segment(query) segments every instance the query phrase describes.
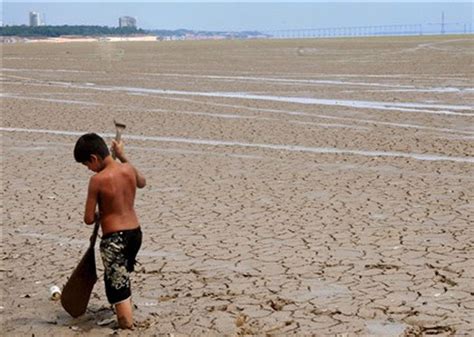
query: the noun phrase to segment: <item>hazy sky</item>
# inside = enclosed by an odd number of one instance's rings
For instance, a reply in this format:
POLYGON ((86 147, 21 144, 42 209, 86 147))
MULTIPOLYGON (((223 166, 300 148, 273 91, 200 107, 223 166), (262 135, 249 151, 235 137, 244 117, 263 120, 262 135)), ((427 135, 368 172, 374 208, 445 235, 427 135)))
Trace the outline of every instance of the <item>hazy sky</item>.
POLYGON ((74 24, 118 26, 118 17, 126 15, 136 17, 139 28, 150 29, 174 29, 183 28, 199 30, 258 30, 303 29, 329 27, 350 26, 440 23, 443 10, 446 22, 473 22, 473 5, 471 1, 458 2, 414 1, 379 1, 375 2, 347 1, 342 2, 304 1, 300 2, 270 1, 186 1, 163 2, 151 1, 132 2, 128 1, 51 1, 47 2, 37 1, 26 2, 11 0, 2 2, 2 20, 4 25, 28 24, 28 11, 41 12, 47 25, 74 24))

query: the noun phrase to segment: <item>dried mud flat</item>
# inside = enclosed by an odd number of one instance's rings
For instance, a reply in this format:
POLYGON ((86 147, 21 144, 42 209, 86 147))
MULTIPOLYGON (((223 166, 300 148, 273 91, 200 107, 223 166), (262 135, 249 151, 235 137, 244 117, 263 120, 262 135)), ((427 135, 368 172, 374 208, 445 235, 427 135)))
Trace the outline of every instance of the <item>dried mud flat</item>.
MULTIPOLYGON (((473 40, 472 36, 311 40, 139 43, 14 44, 2 46, 2 230, 2 336, 202 335, 309 335, 370 336, 474 335, 474 265, 473 220, 474 180, 473 40), (138 193, 136 205, 145 235, 137 271, 133 277, 133 296, 137 326, 134 332, 117 331, 112 324, 100 326, 96 323, 112 317, 100 278, 85 316, 71 320, 58 303, 48 300, 49 285, 63 285, 86 248, 91 229, 81 223, 89 172, 73 161, 72 150, 77 136, 84 132, 96 131, 111 139, 114 118, 127 124, 126 140, 131 159, 148 176, 148 187, 138 193)), ((104 269, 98 259, 98 273, 101 278, 104 269)))

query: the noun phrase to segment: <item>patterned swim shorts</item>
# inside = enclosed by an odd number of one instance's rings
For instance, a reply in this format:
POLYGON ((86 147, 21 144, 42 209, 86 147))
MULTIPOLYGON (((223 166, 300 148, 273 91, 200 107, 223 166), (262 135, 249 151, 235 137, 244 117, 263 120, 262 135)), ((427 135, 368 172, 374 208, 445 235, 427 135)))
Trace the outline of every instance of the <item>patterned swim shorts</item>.
POLYGON ((114 305, 128 299, 131 295, 130 272, 134 271, 134 266, 136 262, 135 258, 140 248, 142 240, 142 233, 140 227, 135 229, 119 231, 107 234, 102 237, 100 245, 100 252, 105 270, 104 277, 105 287, 107 298, 110 304, 114 305))

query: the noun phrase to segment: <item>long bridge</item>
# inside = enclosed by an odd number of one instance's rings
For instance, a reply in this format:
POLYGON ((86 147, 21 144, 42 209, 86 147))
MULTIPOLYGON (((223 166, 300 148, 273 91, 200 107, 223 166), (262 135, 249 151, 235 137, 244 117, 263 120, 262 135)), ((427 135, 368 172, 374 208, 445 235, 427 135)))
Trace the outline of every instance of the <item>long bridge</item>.
POLYGON ((426 35, 441 34, 473 34, 473 23, 442 23, 414 24, 382 25, 339 27, 304 29, 273 30, 261 31, 261 32, 271 38, 320 38, 343 37, 378 36, 426 35))

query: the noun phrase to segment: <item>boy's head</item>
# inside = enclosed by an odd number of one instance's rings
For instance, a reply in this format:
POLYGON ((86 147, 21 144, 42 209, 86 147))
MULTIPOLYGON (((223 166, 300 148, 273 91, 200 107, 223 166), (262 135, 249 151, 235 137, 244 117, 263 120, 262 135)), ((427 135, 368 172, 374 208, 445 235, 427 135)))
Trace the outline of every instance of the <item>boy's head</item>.
POLYGON ((104 140, 98 135, 94 133, 89 133, 81 136, 77 141, 74 150, 74 157, 77 162, 85 164, 94 160, 93 158, 103 160, 111 154, 104 140))

